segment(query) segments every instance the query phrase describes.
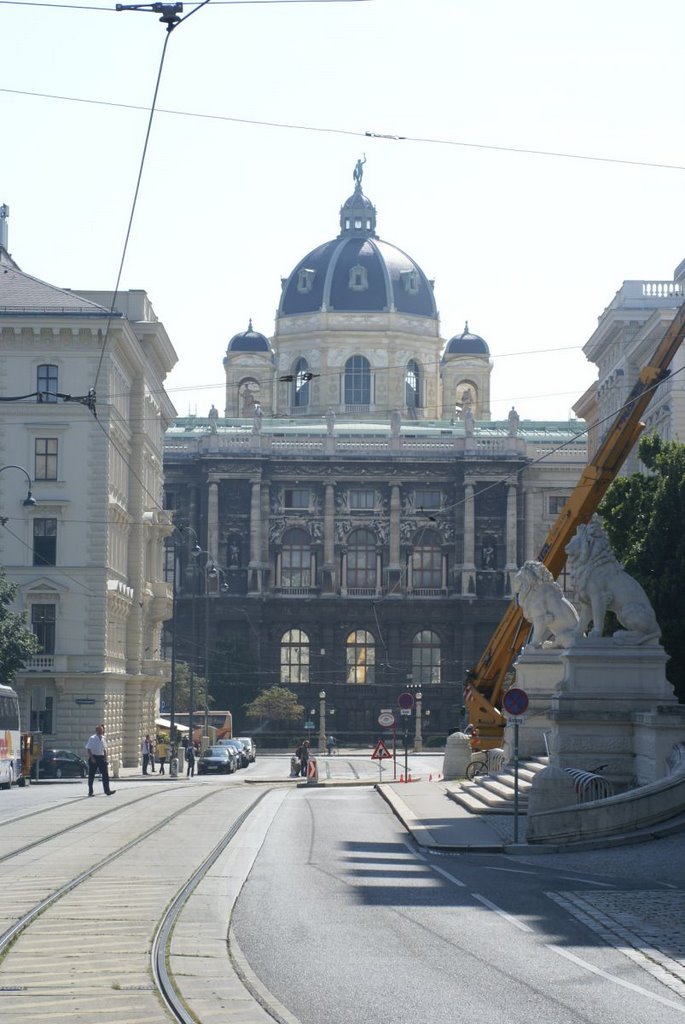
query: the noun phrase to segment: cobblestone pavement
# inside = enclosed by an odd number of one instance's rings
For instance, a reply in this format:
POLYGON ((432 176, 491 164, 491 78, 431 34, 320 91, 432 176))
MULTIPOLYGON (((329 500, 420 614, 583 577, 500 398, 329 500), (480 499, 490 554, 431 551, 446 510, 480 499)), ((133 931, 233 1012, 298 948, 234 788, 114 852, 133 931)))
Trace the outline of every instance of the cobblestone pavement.
POLYGON ((685 996, 685 933, 683 929, 685 910, 685 892, 667 892, 656 890, 606 892, 602 893, 548 892, 550 898, 608 943, 637 963, 680 996, 685 996))

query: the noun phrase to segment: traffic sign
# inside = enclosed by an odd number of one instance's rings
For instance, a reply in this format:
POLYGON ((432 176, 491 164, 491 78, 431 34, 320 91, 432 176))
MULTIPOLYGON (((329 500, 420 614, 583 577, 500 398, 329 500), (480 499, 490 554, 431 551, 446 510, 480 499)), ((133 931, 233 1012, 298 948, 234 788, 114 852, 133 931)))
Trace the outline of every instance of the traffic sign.
POLYGON ((306 721, 304 724, 304 728, 308 730, 312 730, 315 729, 315 724, 314 722, 310 720, 311 721, 306 721))
POLYGON ((382 739, 379 738, 370 759, 377 760, 390 759, 392 755, 391 755, 382 739))
POLYGON ((507 715, 507 724, 510 725, 520 726, 524 724, 525 720, 525 716, 517 716, 507 715))
POLYGON ((410 693, 406 692, 399 695, 397 701, 397 705, 403 710, 411 710, 414 704, 414 696, 410 693))
POLYGON ((512 687, 504 695, 502 703, 505 711, 514 716, 519 716, 525 713, 528 708, 529 701, 527 693, 520 688, 512 687))
POLYGON ((412 708, 401 708, 399 713, 403 716, 411 716, 412 712, 412 708))
POLYGON ((383 727, 392 727, 395 723, 395 718, 393 712, 383 711, 378 715, 378 724, 383 727))

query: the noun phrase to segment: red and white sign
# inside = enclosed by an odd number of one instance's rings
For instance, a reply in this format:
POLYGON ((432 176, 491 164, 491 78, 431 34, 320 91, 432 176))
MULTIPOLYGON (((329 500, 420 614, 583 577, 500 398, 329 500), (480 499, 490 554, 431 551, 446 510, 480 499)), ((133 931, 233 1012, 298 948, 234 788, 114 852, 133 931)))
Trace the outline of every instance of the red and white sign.
POLYGON ((377 760, 390 759, 392 755, 391 755, 382 739, 379 738, 370 759, 377 760))
POLYGON ((318 783, 318 766, 317 759, 309 757, 307 764, 307 783, 318 783))
POLYGON ((393 713, 391 712, 382 711, 378 717, 378 724, 383 727, 386 728, 393 726, 395 723, 395 718, 393 713))

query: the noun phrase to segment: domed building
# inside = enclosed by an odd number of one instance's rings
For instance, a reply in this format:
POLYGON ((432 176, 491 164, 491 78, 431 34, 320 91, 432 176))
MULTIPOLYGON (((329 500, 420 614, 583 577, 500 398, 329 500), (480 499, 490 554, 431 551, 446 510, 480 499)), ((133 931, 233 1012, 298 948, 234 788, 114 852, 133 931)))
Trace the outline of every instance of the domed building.
MULTIPOLYGON (((206 677, 216 705, 233 710, 237 729, 250 730, 241 710, 260 690, 282 683, 295 691, 317 736, 333 732, 341 743, 369 742, 376 737, 378 710, 396 705, 397 694, 408 688, 422 691, 423 714, 411 723, 435 742, 460 724, 464 678, 486 645, 509 600, 513 576, 523 561, 537 553, 586 460, 577 423, 530 423, 513 410, 504 422, 491 422, 491 359, 488 343, 466 325, 463 332, 443 339, 432 280, 407 252, 378 236, 376 207, 362 190, 363 162, 356 163, 353 192, 340 209, 338 234, 299 258, 282 282, 272 337, 250 326, 231 337, 223 360, 226 378, 225 416, 177 420, 165 437, 166 500, 186 538, 177 578, 177 657, 206 677)), ((270 742, 268 722, 261 741, 270 742)))

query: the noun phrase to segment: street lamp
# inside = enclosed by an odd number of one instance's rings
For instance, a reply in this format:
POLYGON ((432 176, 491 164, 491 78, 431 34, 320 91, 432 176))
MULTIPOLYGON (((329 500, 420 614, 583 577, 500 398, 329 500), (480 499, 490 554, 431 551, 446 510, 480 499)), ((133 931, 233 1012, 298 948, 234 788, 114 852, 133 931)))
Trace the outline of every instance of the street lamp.
POLYGON ((326 694, 324 689, 319 692, 319 714, 320 718, 319 723, 319 749, 322 754, 325 749, 326 732, 325 725, 326 703, 325 704, 326 694))
POLYGON ((414 748, 415 752, 422 752, 422 694, 421 690, 417 690, 415 697, 416 704, 415 717, 415 733, 414 748))
POLYGON ((28 491, 27 496, 23 502, 23 507, 32 507, 36 505, 36 501, 32 494, 31 487, 31 478, 27 470, 23 467, 16 465, 7 465, 0 468, 0 472, 1 472, 7 469, 15 469, 23 472, 27 479, 28 483, 28 491))

